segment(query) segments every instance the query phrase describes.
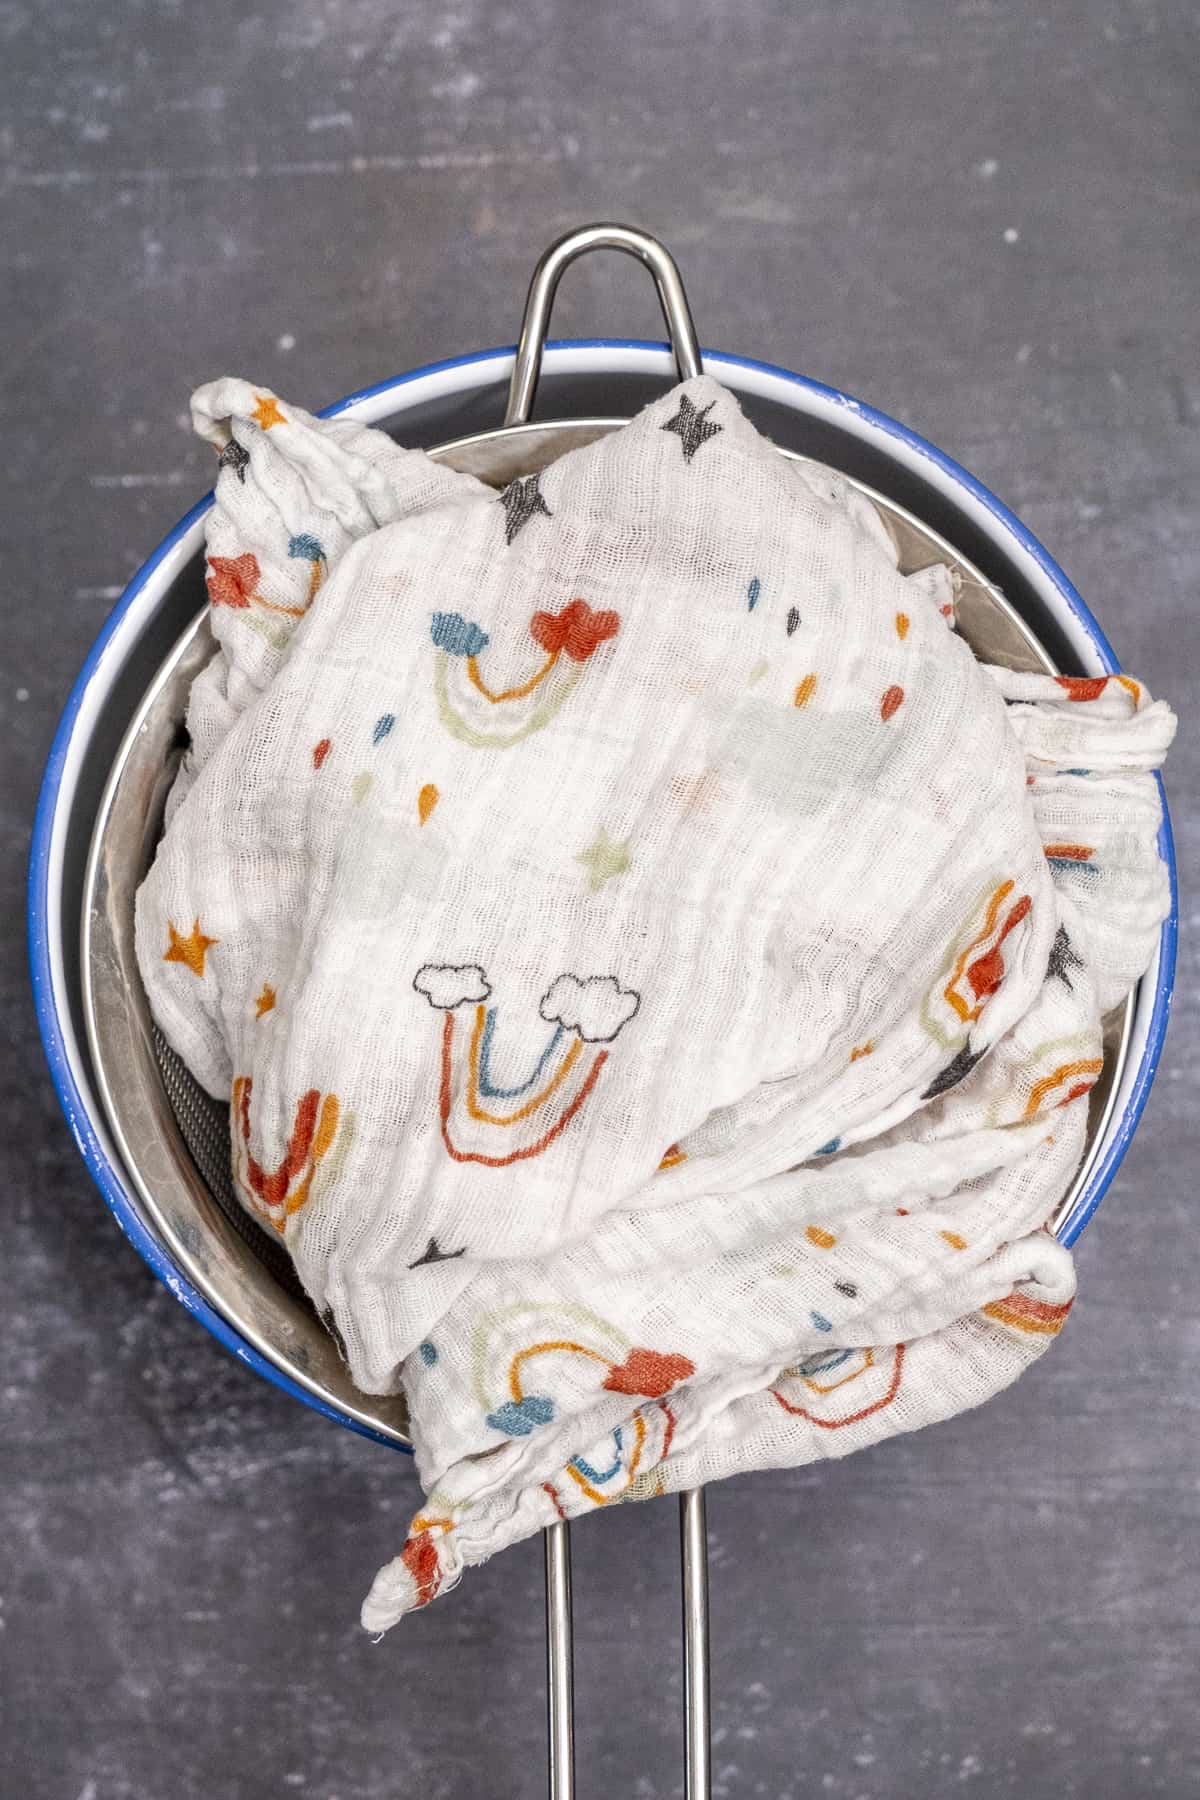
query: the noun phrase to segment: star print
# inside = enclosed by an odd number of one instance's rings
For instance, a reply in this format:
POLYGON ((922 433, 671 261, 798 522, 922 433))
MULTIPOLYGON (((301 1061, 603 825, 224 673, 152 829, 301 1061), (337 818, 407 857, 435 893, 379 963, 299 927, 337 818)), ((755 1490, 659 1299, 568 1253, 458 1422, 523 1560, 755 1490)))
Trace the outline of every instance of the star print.
POLYGON ((414 1262, 408 1265, 410 1269, 456 1259, 465 1254, 465 1246, 454 1252, 444 1252, 439 1246, 435 1237, 431 1237, 424 1253, 414 1262))
POLYGON ((232 467, 240 483, 244 485, 246 468, 250 462, 249 454, 237 440, 233 438, 218 454, 218 466, 223 469, 232 467))
POLYGON ((184 963, 196 977, 204 977, 206 951, 220 941, 202 934, 197 917, 191 932, 187 937, 182 936, 168 920, 169 946, 163 957, 163 961, 184 963))
POLYGON ((1073 949, 1065 926, 1059 924, 1048 960, 1046 979, 1060 979, 1068 990, 1073 992, 1073 984, 1070 978, 1070 968, 1084 968, 1084 961, 1073 949))
POLYGON ((590 870, 590 887, 592 892, 598 892, 606 882, 626 872, 631 865, 628 853, 629 839, 618 841, 611 840, 602 827, 592 844, 573 859, 590 870))
POLYGON ((686 394, 681 394, 679 412, 660 428, 680 437, 685 463, 689 464, 702 444, 723 429, 721 425, 708 423, 707 416, 716 404, 715 399, 702 409, 697 409, 686 394))
POLYGON ((255 1003, 256 1007, 256 1020, 261 1018, 276 1006, 276 992, 270 984, 264 983, 261 991, 255 1003))
POLYGON ((256 392, 255 397, 256 405, 251 415, 263 430, 267 431, 276 425, 289 422, 280 410, 277 401, 272 395, 261 395, 256 392))
POLYGON ((937 1097, 951 1089, 964 1079, 981 1059, 984 1052, 973 1053, 968 1042, 953 1059, 935 1078, 928 1089, 921 1096, 922 1101, 937 1097))
POLYGON ((504 488, 498 497, 505 510, 505 529, 506 543, 510 545, 529 520, 539 513, 547 517, 553 517, 540 491, 540 473, 535 473, 525 477, 517 477, 504 488))

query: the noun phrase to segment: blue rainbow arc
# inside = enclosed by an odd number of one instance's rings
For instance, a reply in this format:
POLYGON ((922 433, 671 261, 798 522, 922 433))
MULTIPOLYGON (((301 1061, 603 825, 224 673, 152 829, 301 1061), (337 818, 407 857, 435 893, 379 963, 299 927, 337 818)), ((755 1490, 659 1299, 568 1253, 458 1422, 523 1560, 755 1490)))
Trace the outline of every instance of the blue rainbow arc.
POLYGON ((571 1466, 575 1468, 589 1480, 598 1486, 616 1476, 622 1468, 623 1440, 621 1427, 617 1426, 613 1431, 612 1435, 615 1442, 617 1454, 611 1466, 606 1471, 597 1471, 581 1456, 573 1457, 571 1466))
POLYGON ((490 1076, 490 1054, 498 1007, 489 1007, 486 1012, 484 1028, 479 1047, 478 1082, 480 1093, 489 1098, 498 1099, 517 1098, 529 1091, 538 1081, 564 1035, 564 1027, 557 1026, 529 1077, 519 1086, 506 1088, 493 1085, 490 1076))

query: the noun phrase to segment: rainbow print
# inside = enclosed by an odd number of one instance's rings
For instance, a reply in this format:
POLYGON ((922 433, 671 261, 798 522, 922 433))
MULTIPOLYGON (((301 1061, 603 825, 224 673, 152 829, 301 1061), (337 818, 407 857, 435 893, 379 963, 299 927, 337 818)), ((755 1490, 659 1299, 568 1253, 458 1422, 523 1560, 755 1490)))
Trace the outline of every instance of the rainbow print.
POLYGON ((292 1128, 283 1157, 272 1171, 264 1167, 251 1152, 251 1124, 250 1109, 253 1085, 251 1076, 238 1076, 232 1088, 233 1170, 236 1189, 250 1209, 282 1235, 288 1220, 308 1202, 316 1172, 332 1146, 339 1127, 340 1105, 336 1096, 311 1089, 302 1096, 295 1109, 292 1128))
POLYGON ((581 978, 568 973, 558 976, 541 998, 537 1014, 551 1034, 531 1047, 528 1071, 520 1082, 503 1084, 494 1077, 493 1058, 499 1008, 488 1004, 492 987, 481 965, 425 964, 413 977, 413 987, 443 1014, 438 1107, 443 1148, 454 1161, 499 1169, 541 1155, 568 1127, 588 1102, 610 1053, 607 1048, 639 1009, 641 996, 610 975, 581 978), (469 1033, 459 1028, 458 1017, 464 1008, 473 1007, 469 1033))
POLYGON ((1040 1300, 1014 1289, 1009 1295, 1002 1299, 985 1305, 981 1310, 985 1316, 1013 1330, 1028 1334, 1054 1336, 1060 1332, 1074 1301, 1052 1304, 1040 1300))
POLYGON ((525 679, 497 688, 487 682, 480 661, 491 640, 479 624, 456 612, 434 612, 431 621, 431 638, 437 653, 434 670, 435 697, 442 725, 456 738, 474 748, 509 748, 548 725, 564 706, 600 645, 618 634, 621 619, 615 611, 595 611, 582 599, 574 598, 556 613, 536 611, 528 622, 530 635, 541 654, 541 661, 525 679))
POLYGON ((836 1349, 812 1355, 798 1366, 786 1369, 768 1391, 785 1413, 825 1430, 837 1430, 862 1422, 890 1406, 900 1389, 906 1347, 902 1344, 891 1348, 836 1349))
POLYGON ((559 1516, 616 1501, 647 1482, 669 1453, 677 1419, 666 1397, 695 1373, 695 1364, 684 1355, 634 1345, 606 1322, 576 1307, 549 1315, 545 1309, 519 1307, 481 1323, 481 1335, 488 1342, 478 1345, 476 1389, 490 1428, 508 1438, 523 1438, 559 1419, 560 1393, 577 1404, 595 1383, 595 1401, 608 1394, 646 1401, 594 1445, 572 1457, 558 1475, 559 1487, 546 1486, 559 1516), (487 1362, 486 1376, 479 1364, 480 1355, 487 1362))
POLYGON ((951 943, 937 975, 921 1002, 920 1017, 923 1028, 942 1048, 954 1050, 965 1045, 972 1025, 979 1019, 989 999, 1001 986, 1006 970, 1004 950, 1008 939, 1028 917, 1032 905, 1029 895, 1017 895, 1012 879, 989 885, 974 902, 963 925, 951 943))
POLYGON ((1073 843, 1052 843, 1044 845, 1044 854, 1054 875, 1077 872, 1093 878, 1100 873, 1099 866, 1094 860, 1095 850, 1091 846, 1073 843))
POLYGON ((1035 1046, 1023 1062, 1009 1072, 1004 1091, 990 1104, 984 1124, 991 1129, 1018 1122, 1028 1122, 1088 1095, 1104 1069, 1102 1048, 1094 1032, 1084 1031, 1048 1039, 1035 1046))

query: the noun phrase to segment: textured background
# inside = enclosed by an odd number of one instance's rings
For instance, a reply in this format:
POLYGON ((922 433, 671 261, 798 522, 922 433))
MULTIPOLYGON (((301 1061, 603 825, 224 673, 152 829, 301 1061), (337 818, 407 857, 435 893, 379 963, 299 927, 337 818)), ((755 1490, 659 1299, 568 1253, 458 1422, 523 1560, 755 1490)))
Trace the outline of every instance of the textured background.
MULTIPOLYGON (((407 1462, 328 1424, 240 1369, 163 1291, 116 1232, 70 1144, 37 1049, 23 958, 21 884, 37 781, 65 693, 122 582, 211 477, 211 458, 185 431, 191 385, 229 369, 313 406, 415 363, 511 339, 532 260, 553 234, 591 217, 625 216, 662 234, 680 257, 705 342, 779 361, 858 392, 947 447, 1011 503, 1066 565, 1132 667, 1183 711, 1195 699, 1200 451, 1197 12, 1187 0, 1079 0, 1053 6, 919 0, 442 3, 414 0, 3 1, 0 155, 4 453, 0 1007, 0 1199, 4 1212, 2 1699, 6 1791, 25 1800, 370 1800, 539 1794, 544 1782, 540 1547, 523 1545, 375 1648, 355 1623, 363 1584, 398 1544, 415 1489, 407 1462)), ((716 1795, 775 1800, 1193 1795, 1200 1784, 1200 1449, 1193 1197, 1196 966, 1185 887, 1180 1009, 1142 1130, 1081 1253, 1083 1297, 1061 1345, 1017 1388, 980 1413, 837 1466, 734 1482, 712 1493, 716 1795)), ((581 1791, 653 1800, 680 1792, 674 1509, 670 1504, 618 1512, 576 1530, 581 1791)), ((568 276, 554 331, 660 335, 648 283, 612 257, 568 276)), ((1197 740, 1184 729, 1169 777, 1185 881, 1196 852, 1197 740)))

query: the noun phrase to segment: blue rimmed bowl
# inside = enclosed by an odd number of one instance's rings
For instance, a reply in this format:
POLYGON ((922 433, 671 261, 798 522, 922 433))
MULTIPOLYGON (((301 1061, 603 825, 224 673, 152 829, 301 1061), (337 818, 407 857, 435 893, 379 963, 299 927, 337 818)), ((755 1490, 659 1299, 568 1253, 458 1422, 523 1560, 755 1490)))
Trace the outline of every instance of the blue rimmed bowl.
MULTIPOLYGON (((122 593, 71 692, 50 753, 36 816, 28 891, 29 946, 40 1029, 60 1102, 85 1161, 122 1230, 183 1305, 250 1367, 338 1422, 402 1448, 408 1443, 401 1404, 356 1393, 337 1352, 285 1272, 211 1196, 199 1173, 170 1201, 165 1162, 159 1179, 129 1152, 127 1126, 89 1041, 89 1002, 82 970, 97 902, 93 828, 111 798, 113 767, 145 748, 162 769, 161 748, 141 743, 163 681, 188 675, 178 653, 204 607, 203 538, 210 495, 180 521, 122 593)), ((704 352, 705 369, 735 393, 747 414, 777 445, 835 467, 917 518, 973 562, 1000 590, 1058 669, 1097 676, 1117 670, 1116 656, 1096 620, 1046 550, 1009 510, 959 465, 903 426, 849 396, 780 368, 716 352, 704 352)), ((1085 1165, 1056 1228, 1063 1242, 1072 1243, 1106 1193, 1138 1124, 1162 1049, 1171 999, 1176 931, 1174 856, 1165 804, 1160 850, 1171 873, 1173 903, 1151 968, 1139 985, 1111 1051, 1112 1074, 1085 1165)), ((501 348, 430 365, 353 395, 326 410, 384 428, 408 445, 429 447, 490 432, 503 413, 514 352, 501 348)), ((539 413, 562 421, 629 416, 661 392, 676 371, 668 346, 620 339, 547 344, 539 383, 539 413)), ((159 1081, 163 1129, 183 1133, 184 1153, 203 1137, 206 1120, 192 1121, 200 1139, 190 1137, 167 1075, 159 1081)), ((128 1046, 143 1072, 165 1067, 145 1019, 128 1046)))

